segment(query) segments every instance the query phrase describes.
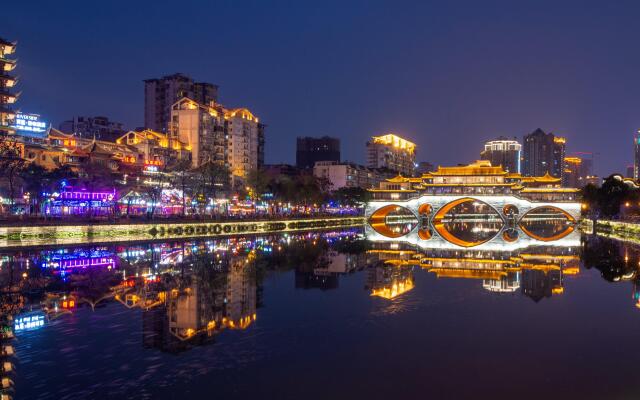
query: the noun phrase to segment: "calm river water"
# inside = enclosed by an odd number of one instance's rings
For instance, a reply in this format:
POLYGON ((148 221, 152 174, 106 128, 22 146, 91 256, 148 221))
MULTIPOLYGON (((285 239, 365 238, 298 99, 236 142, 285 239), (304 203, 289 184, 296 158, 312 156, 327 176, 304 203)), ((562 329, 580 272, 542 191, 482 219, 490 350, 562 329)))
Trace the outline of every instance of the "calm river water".
POLYGON ((341 231, 237 238, 221 240, 35 249, 12 252, 0 250, 3 324, 3 392, 15 399, 188 399, 211 398, 238 399, 359 399, 420 398, 443 399, 640 399, 640 384, 636 372, 640 358, 635 342, 640 336, 640 247, 577 232, 574 240, 522 248, 511 246, 481 250, 422 249, 398 242, 367 242, 359 229, 341 231))

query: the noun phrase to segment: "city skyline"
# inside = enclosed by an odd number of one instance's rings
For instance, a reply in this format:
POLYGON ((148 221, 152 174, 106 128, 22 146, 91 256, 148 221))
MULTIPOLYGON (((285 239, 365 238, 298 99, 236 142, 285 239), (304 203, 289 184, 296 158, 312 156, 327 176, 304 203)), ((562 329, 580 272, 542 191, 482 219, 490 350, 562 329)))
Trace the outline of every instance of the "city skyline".
POLYGON ((170 11, 166 3, 138 3, 122 8, 122 2, 105 4, 101 13, 89 14, 73 1, 65 7, 49 4, 11 4, 12 18, 7 19, 2 35, 19 43, 18 90, 22 92, 18 105, 22 111, 42 114, 54 126, 76 115, 104 115, 131 128, 144 125, 143 79, 181 72, 200 80, 220 85, 220 101, 231 106, 245 106, 259 114, 267 125, 266 163, 295 162, 295 137, 328 135, 341 138, 345 159, 365 163, 365 143, 371 136, 394 132, 418 144, 418 160, 445 166, 474 161, 483 142, 501 136, 520 138, 538 128, 567 138, 568 151, 598 151, 593 168, 600 177, 623 170, 633 162, 632 138, 640 124, 635 97, 634 65, 640 61, 633 51, 633 15, 637 8, 612 5, 595 7, 581 2, 579 16, 572 6, 540 3, 523 8, 498 3, 458 6, 425 4, 390 9, 379 3, 336 7, 337 3, 311 9, 303 5, 255 4, 245 7, 221 4, 194 6, 194 18, 216 11, 219 21, 217 26, 176 21, 175 29, 186 33, 174 36, 171 30, 145 30, 130 21, 161 16, 170 11), (458 142, 470 143, 468 148, 456 148, 458 142), (234 24, 241 15, 246 24, 234 24), (603 29, 589 30, 594 22, 603 29), (388 29, 377 29, 382 21, 388 29), (93 35, 78 35, 83 30, 93 35))

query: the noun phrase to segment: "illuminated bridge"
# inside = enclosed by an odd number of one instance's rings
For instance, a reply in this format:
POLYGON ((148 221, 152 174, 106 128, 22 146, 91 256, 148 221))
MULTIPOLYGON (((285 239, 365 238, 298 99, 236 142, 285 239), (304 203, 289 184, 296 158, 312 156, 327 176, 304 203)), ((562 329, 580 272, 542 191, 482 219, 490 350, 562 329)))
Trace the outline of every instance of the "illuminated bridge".
POLYGON ((396 177, 381 183, 380 189, 371 190, 373 199, 368 203, 365 211, 367 236, 373 240, 404 241, 430 248, 511 247, 541 243, 549 244, 568 237, 576 228, 576 224, 580 217, 581 206, 577 197, 578 189, 560 187, 560 179, 547 175, 543 177, 523 177, 519 174, 511 174, 486 162, 477 162, 468 166, 440 168, 419 178, 396 177))

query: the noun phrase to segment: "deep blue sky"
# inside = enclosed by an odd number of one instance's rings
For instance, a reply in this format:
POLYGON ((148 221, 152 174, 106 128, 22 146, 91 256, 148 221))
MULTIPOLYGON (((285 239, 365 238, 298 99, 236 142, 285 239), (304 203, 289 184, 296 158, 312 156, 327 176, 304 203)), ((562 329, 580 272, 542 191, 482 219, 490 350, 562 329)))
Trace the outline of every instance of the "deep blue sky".
POLYGON ((144 0, 90 2, 86 1, 12 1, 2 6, 11 10, 1 19, 0 36, 18 41, 21 111, 39 113, 56 125, 72 115, 106 115, 132 128, 143 124, 143 79, 179 72, 220 85, 220 101, 227 106, 247 106, 267 124, 267 162, 294 162, 296 135, 331 135, 341 137, 343 159, 364 162, 366 138, 392 130, 419 143, 419 159, 445 165, 476 160, 484 140, 501 135, 521 137, 539 127, 568 137, 568 151, 596 151, 596 173, 603 174, 621 170, 632 161, 632 135, 640 126, 640 2, 537 1, 335 2, 171 1, 144 0))

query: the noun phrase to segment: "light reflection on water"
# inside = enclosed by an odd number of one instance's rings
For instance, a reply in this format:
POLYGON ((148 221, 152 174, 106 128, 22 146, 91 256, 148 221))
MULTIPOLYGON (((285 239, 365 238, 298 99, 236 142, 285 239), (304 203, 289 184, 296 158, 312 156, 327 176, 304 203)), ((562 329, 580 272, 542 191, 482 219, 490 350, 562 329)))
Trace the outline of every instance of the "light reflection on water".
POLYGON ((511 398, 514 389, 547 376, 547 386, 519 392, 516 398, 567 397, 598 398, 605 392, 592 382, 616 382, 625 376, 625 369, 610 374, 600 371, 599 380, 582 380, 586 372, 578 370, 587 360, 602 365, 632 365, 640 361, 640 356, 607 352, 581 339, 588 327, 601 322, 599 341, 632 341, 640 327, 636 306, 640 301, 640 288, 636 277, 640 262, 639 248, 596 237, 584 237, 580 247, 539 246, 509 251, 447 250, 418 249, 403 243, 368 243, 357 230, 203 241, 19 251, 0 255, 3 316, 47 315, 44 327, 15 332, 16 338, 2 341, 17 354, 4 357, 16 366, 16 372, 8 374, 15 384, 15 398, 70 399, 118 397, 153 398, 210 397, 211 392, 231 398, 245 398, 260 394, 275 398, 341 398, 358 396, 385 398, 394 393, 412 397, 426 394, 436 398, 465 398, 490 391, 498 398, 511 398), (490 378, 497 373, 507 379, 505 392, 497 391, 490 378), (334 378, 316 390, 309 391, 328 370, 334 378), (535 360, 523 364, 516 354, 529 358, 535 351, 535 360), (566 357, 580 353, 581 365, 566 357), (559 358, 574 369, 551 362, 559 358), (402 390, 390 382, 402 379, 402 390), (384 373, 388 380, 370 380, 384 373), (470 385, 455 385, 461 377, 470 385), (518 382, 512 363, 518 363, 518 382), (544 346, 533 345, 543 339, 544 346))

